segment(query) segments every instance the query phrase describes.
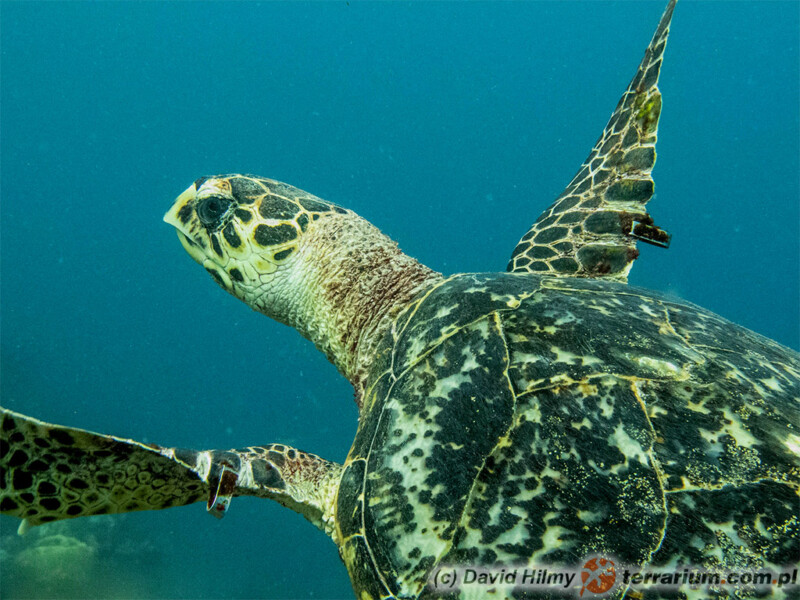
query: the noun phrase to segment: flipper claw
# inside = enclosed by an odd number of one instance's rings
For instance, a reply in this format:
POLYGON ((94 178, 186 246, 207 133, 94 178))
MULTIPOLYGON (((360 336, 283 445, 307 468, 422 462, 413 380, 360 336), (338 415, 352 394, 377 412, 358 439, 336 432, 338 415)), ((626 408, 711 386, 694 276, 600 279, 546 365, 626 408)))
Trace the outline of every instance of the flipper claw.
POLYGON ((628 235, 649 244, 665 248, 669 248, 671 240, 671 234, 664 230, 652 224, 652 218, 649 223, 642 221, 632 221, 632 225, 628 235))
POLYGON ((224 517, 229 507, 239 477, 237 472, 227 463, 223 463, 219 475, 215 482, 212 479, 211 492, 207 504, 207 511, 216 517, 220 519, 224 517))

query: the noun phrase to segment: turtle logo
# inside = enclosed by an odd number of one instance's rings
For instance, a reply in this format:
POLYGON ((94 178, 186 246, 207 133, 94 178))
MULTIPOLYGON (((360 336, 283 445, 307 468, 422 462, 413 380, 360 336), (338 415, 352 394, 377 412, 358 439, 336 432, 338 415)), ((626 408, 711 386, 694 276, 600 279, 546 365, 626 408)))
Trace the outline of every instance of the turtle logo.
POLYGON ((582 597, 587 589, 594 594, 601 594, 609 591, 614 585, 616 578, 615 563, 608 559, 600 557, 596 557, 588 560, 584 565, 581 572, 582 587, 579 595, 582 597))

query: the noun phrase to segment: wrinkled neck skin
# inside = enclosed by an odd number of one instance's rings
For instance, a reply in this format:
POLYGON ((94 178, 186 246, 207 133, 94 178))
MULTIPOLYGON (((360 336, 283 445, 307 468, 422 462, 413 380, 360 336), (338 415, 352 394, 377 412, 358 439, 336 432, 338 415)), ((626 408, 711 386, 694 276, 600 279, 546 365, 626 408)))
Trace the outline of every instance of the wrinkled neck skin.
POLYGON ((361 408, 366 375, 378 344, 390 327, 393 319, 412 299, 444 277, 399 251, 398 245, 369 223, 350 211, 343 214, 333 213, 313 223, 300 241, 295 264, 281 275, 277 274, 275 284, 261 296, 256 296, 249 302, 253 308, 296 329, 325 353, 343 375, 354 385, 357 405, 361 408))

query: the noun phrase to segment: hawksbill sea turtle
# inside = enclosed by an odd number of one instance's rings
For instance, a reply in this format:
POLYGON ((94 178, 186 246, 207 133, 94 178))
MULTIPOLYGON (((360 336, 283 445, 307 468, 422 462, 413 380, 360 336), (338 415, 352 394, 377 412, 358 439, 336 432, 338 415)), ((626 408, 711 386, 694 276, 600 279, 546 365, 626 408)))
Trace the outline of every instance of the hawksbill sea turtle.
MULTIPOLYGON (((203 451, 163 447, 51 424, 3 408, 0 443, 2 512, 23 519, 21 529, 75 517, 165 508, 203 501, 214 516, 223 516, 235 495, 266 497, 304 515, 333 539, 347 568, 357 598, 440 598, 437 576, 469 568, 576 567, 592 556, 634 568, 698 568, 719 574, 743 569, 778 572, 799 559, 798 490, 800 486, 800 358, 795 352, 693 305, 625 283, 640 241, 668 247, 671 236, 654 223, 645 206, 653 194, 656 133, 662 104, 657 82, 674 6, 671 0, 638 69, 594 148, 571 182, 514 247, 506 272, 441 275, 401 252, 396 244, 355 213, 276 180, 236 174, 200 178, 178 197, 164 219, 175 227, 183 247, 223 288, 259 312, 292 326, 317 345, 353 385, 360 413, 358 431, 343 465, 282 444, 203 451)), ((607 597, 750 597, 765 593, 748 585, 645 589, 618 579, 607 597)), ((454 586, 443 597, 562 598, 564 593, 505 584, 479 589, 454 586)), ((769 590, 776 597, 798 591, 788 587, 769 590)))

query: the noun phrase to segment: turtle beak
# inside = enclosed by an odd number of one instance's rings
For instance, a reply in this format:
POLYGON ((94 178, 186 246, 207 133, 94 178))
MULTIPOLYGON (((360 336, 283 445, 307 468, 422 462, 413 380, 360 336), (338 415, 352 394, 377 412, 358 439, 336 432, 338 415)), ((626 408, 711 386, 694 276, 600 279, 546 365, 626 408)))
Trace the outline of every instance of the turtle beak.
POLYGON ((181 193, 162 219, 166 222, 188 235, 188 230, 187 226, 193 210, 188 206, 194 199, 196 195, 196 190, 194 184, 181 193))
POLYGON ((193 211, 189 204, 195 199, 196 193, 196 189, 194 184, 181 193, 172 206, 163 217, 164 222, 169 224, 176 228, 177 234, 182 245, 188 254, 197 262, 202 265, 207 258, 201 247, 192 240, 189 224, 193 211))

